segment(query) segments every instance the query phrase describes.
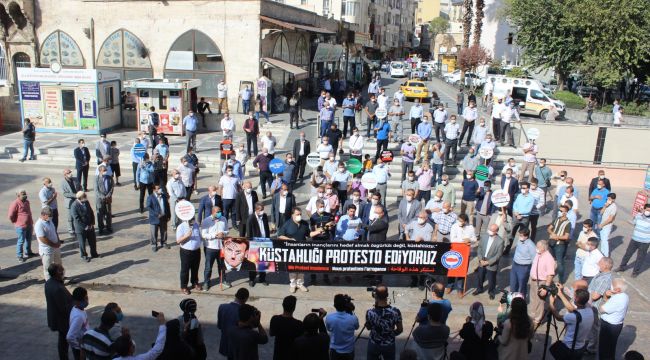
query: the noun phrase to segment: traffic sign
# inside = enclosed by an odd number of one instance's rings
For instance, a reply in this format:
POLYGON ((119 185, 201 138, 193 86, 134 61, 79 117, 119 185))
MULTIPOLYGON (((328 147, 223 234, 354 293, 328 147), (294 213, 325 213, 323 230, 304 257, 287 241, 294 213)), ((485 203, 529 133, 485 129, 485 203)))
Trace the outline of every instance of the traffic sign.
POLYGON ((278 159, 274 159, 270 161, 269 166, 270 171, 274 174, 278 174, 283 172, 285 167, 285 163, 282 160, 278 159))
POLYGON ((315 168, 319 166, 321 160, 319 154, 316 152, 312 152, 308 154, 306 160, 307 165, 311 167, 311 168, 315 168))
POLYGON ((496 190, 492 193, 491 200, 494 206, 499 207, 507 207, 510 201, 510 196, 507 191, 500 189, 496 190))
POLYGON ((358 159, 354 158, 351 158, 347 161, 346 166, 348 171, 353 174, 356 174, 360 172, 362 168, 362 164, 358 159))
POLYGON ((529 128, 526 132, 527 136, 529 140, 537 140, 540 134, 540 130, 536 128, 529 128))
POLYGON ((371 190, 377 187, 377 179, 375 174, 371 173, 366 173, 362 176, 361 180, 363 187, 368 190, 371 190))
POLYGON ((475 173, 475 178, 480 181, 486 181, 489 176, 489 170, 487 166, 485 165, 480 165, 476 168, 475 173))
POLYGON ((195 209, 194 205, 190 202, 185 200, 180 200, 182 201, 177 202, 174 210, 178 218, 179 218, 184 221, 187 221, 194 218, 195 214, 195 209))
POLYGON ((147 151, 146 147, 142 144, 140 143, 138 143, 134 145, 133 150, 135 157, 139 159, 140 160, 142 160, 147 151))
POLYGON ((380 119, 386 118, 386 117, 388 114, 388 112, 386 108, 381 107, 376 110, 375 114, 379 120, 380 119))
POLYGON ((494 150, 492 148, 486 147, 481 147, 479 150, 479 156, 484 159, 490 159, 492 158, 494 154, 494 150))

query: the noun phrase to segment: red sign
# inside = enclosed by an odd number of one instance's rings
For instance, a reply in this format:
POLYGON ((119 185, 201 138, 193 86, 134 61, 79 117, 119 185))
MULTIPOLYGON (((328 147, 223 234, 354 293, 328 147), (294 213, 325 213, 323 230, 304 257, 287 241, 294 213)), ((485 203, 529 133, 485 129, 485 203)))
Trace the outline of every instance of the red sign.
POLYGON ((638 191, 633 204, 632 211, 632 215, 633 219, 637 214, 643 213, 645 204, 647 203, 648 199, 648 192, 646 191, 638 191))
POLYGON ((448 277, 465 277, 467 276, 470 259, 470 245, 463 243, 451 243, 451 252, 454 252, 448 255, 445 260, 448 265, 453 265, 455 266, 449 266, 447 274, 448 277))
POLYGON ((388 150, 386 150, 381 153, 381 159, 384 163, 393 161, 393 155, 392 151, 388 150))

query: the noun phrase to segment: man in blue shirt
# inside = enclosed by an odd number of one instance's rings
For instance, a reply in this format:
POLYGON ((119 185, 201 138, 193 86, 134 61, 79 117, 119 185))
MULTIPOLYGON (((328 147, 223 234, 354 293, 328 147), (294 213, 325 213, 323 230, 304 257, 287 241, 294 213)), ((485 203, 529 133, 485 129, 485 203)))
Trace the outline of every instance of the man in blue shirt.
POLYGON ((381 152, 387 150, 388 145, 388 141, 391 131, 391 127, 387 120, 387 118, 379 119, 379 123, 375 127, 377 142, 377 147, 375 159, 380 158, 381 152))
MULTIPOLYGON (((528 228, 524 227, 519 230, 518 235, 518 242, 515 248, 510 276, 510 293, 521 292, 525 299, 527 292, 527 284, 530 274, 532 263, 537 253, 536 246, 529 238, 530 232, 528 228)), ((537 294, 532 294, 532 296, 537 296, 537 294)))
POLYGON ((607 196, 610 192, 605 186, 604 180, 600 179, 599 178, 596 189, 594 189, 590 195, 589 199, 591 203, 591 207, 590 218, 595 224, 600 224, 601 220, 601 211, 605 204, 607 200, 607 196))
POLYGON ((524 228, 529 229, 529 217, 532 211, 535 202, 535 198, 529 194, 529 183, 523 181, 520 185, 520 193, 517 195, 513 204, 513 220, 512 237, 514 238, 516 234, 520 227, 524 228))
POLYGON ((428 115, 424 115, 424 121, 417 125, 417 134, 421 140, 417 147, 416 154, 416 162, 418 163, 420 162, 421 154, 422 149, 424 148, 424 158, 427 162, 429 158, 428 151, 429 153, 429 146, 428 141, 432 134, 433 128, 430 120, 428 115))
POLYGON ((196 135, 198 123, 198 120, 193 111, 194 110, 189 110, 188 115, 184 117, 182 122, 186 132, 186 152, 190 152, 189 151, 190 146, 196 150, 196 135))
POLYGON ((354 359, 355 332, 359 327, 359 323, 358 319, 352 312, 354 308, 348 295, 338 294, 334 296, 334 305, 336 312, 326 316, 325 321, 327 330, 330 334, 330 359, 354 359))
MULTIPOLYGON (((445 287, 444 283, 436 282, 430 286, 431 296, 431 300, 429 300, 429 304, 435 303, 440 304, 442 308, 442 312, 441 323, 445 325, 449 314, 452 310, 452 304, 448 299, 444 299, 445 287)), ((421 324, 426 324, 428 320, 427 317, 427 307, 421 307, 416 316, 417 321, 421 324)))
POLYGON ((411 124, 411 129, 412 133, 415 133, 418 127, 422 120, 424 114, 424 110, 422 106, 421 107, 419 98, 414 100, 414 105, 410 108, 409 115, 410 120, 411 124))
POLYGON ((328 101, 325 101, 324 104, 319 113, 321 126, 320 130, 320 134, 321 138, 325 135, 329 128, 334 118, 334 110, 328 101))
POLYGON ((347 138, 348 124, 350 125, 350 131, 356 127, 355 120, 355 111, 356 101, 354 97, 353 93, 349 93, 347 98, 343 100, 342 104, 344 125, 343 132, 343 138, 347 138))

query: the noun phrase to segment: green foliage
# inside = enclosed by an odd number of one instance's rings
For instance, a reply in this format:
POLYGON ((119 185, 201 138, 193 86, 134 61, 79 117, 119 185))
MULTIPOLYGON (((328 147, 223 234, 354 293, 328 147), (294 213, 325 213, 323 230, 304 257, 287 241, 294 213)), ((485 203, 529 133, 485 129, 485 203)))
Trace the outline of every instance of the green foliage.
MULTIPOLYGON (((624 109, 624 115, 646 116, 650 116, 650 103, 640 103, 638 104, 634 102, 627 103, 623 103, 621 104, 624 109)), ((613 113, 612 112, 613 105, 607 105, 602 107, 601 111, 609 113, 613 113)))
POLYGON ((525 77, 527 75, 525 70, 523 68, 519 67, 514 67, 506 72, 507 77, 521 78, 525 77))
POLYGON ((445 33, 449 30, 450 26, 449 20, 445 18, 441 17, 437 17, 435 18, 429 22, 429 32, 432 36, 435 39, 436 35, 445 33))
POLYGON ((552 95, 557 99, 563 101, 568 108, 575 109, 584 109, 586 106, 586 100, 574 93, 569 91, 557 91, 552 95))

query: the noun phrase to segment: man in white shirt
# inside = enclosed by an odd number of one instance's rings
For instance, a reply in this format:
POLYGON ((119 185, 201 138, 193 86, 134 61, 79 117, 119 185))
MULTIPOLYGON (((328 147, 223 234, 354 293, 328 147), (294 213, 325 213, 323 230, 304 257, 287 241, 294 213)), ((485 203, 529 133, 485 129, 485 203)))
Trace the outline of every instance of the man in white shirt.
POLYGON ((599 273, 600 269, 598 263, 604 256, 598 249, 598 238, 592 237, 587 240, 587 247, 586 249, 587 253, 584 259, 584 262, 581 270, 582 278, 589 282, 599 273))
POLYGON ((198 277, 198 269, 200 264, 201 256, 200 248, 202 244, 201 233, 201 229, 194 219, 190 219, 189 221, 181 223, 178 227, 176 233, 176 242, 179 246, 180 256, 180 286, 181 292, 185 295, 190 295, 190 289, 201 290, 198 277), (188 288, 188 279, 191 285, 188 288))
POLYGON ((356 127, 352 130, 353 134, 349 139, 348 144, 350 155, 351 158, 355 158, 361 162, 362 162, 362 154, 364 143, 364 138, 356 127))
POLYGON ((451 152, 451 162, 456 164, 456 157, 458 142, 458 137, 460 132, 460 128, 456 121, 456 115, 450 115, 450 122, 446 124, 444 129, 445 141, 445 149, 444 160, 446 165, 449 161, 449 156, 451 152))
POLYGON ((515 119, 518 123, 520 121, 519 114, 513 103, 510 104, 510 105, 504 108, 501 114, 500 131, 500 140, 501 146, 504 146, 505 141, 507 136, 509 140, 509 145, 514 148, 514 139, 511 124, 515 119))
POLYGON ((218 109, 218 114, 221 114, 223 108, 224 111, 228 111, 228 105, 227 94, 228 88, 223 79, 221 79, 217 87, 218 109))
POLYGON ((470 145, 470 141, 472 138, 473 133, 476 119, 478 119, 478 113, 475 102, 470 100, 469 106, 464 108, 462 115, 464 121, 462 130, 458 144, 460 147, 462 144, 462 142, 466 132, 467 132, 468 136, 467 138, 466 145, 468 148, 470 145))
POLYGON ((502 112, 507 108, 503 103, 503 98, 500 97, 497 104, 493 105, 492 112, 491 117, 492 115, 492 131, 494 136, 494 140, 498 142, 501 138, 501 126, 502 112))
POLYGON ((444 132, 445 124, 448 118, 448 113, 444 108, 444 104, 440 103, 437 108, 432 114, 434 122, 433 123, 437 142, 439 143, 441 142, 440 137, 441 132, 444 140, 445 138, 444 132))
POLYGON ((612 281, 612 290, 606 291, 604 298, 604 302, 600 305, 600 328, 598 354, 600 359, 615 359, 617 341, 623 328, 623 324, 629 305, 629 297, 626 293, 627 285, 626 281, 622 278, 617 278, 612 281))
POLYGON ((578 211, 578 205, 579 203, 577 198, 575 195, 573 186, 567 186, 564 193, 560 199, 560 205, 564 205, 568 199, 569 200, 571 201, 573 205, 572 209, 576 212, 577 215, 578 211))
MULTIPOLYGON (((465 214, 459 214, 456 222, 452 224, 450 231, 450 243, 464 243, 469 245, 476 243, 477 240, 474 227, 469 222, 469 217, 465 214)), ((448 277, 447 293, 451 292, 453 289, 457 290, 459 298, 463 298, 463 286, 464 278, 448 277)))
POLYGON ((333 148, 331 144, 329 144, 329 140, 327 136, 323 136, 321 144, 318 145, 317 150, 318 153, 321 160, 320 164, 322 167, 324 163, 328 160, 329 156, 329 155, 333 150, 333 148))
POLYGON ((519 172, 519 167, 516 163, 514 158, 509 158, 507 164, 505 164, 501 172, 502 175, 506 174, 507 170, 510 169, 512 170, 512 174, 518 174, 519 172))
POLYGON ((223 215, 221 208, 217 205, 212 208, 211 215, 202 220, 201 225, 201 236, 203 239, 205 262, 204 271, 204 281, 202 287, 202 291, 208 291, 210 287, 210 280, 212 272, 212 268, 215 261, 217 262, 217 274, 220 279, 224 290, 232 286, 226 279, 225 267, 222 259, 220 255, 223 239, 228 233, 227 224, 227 220, 223 215))
POLYGON ((40 218, 34 225, 34 231, 39 244, 39 254, 41 257, 44 270, 45 281, 50 280, 50 276, 48 272, 48 267, 53 263, 61 265, 61 253, 60 249, 61 243, 53 222, 51 221, 52 211, 50 207, 46 205, 41 209, 40 218))
POLYGON ((404 106, 405 95, 399 87, 397 91, 394 95, 394 100, 398 100, 400 106, 404 106))
POLYGON ((380 88, 380 93, 377 98, 377 102, 379 106, 379 108, 383 108, 387 110, 388 110, 388 103, 389 99, 387 95, 385 93, 385 88, 381 87, 383 88, 380 88))
MULTIPOLYGON (((185 199, 186 195, 186 188, 181 178, 179 171, 174 168, 171 173, 172 177, 166 184, 166 189, 169 196, 169 204, 171 209, 175 209, 176 203, 180 200, 185 199)), ((172 227, 173 230, 177 230, 176 229, 178 222, 175 211, 171 211, 172 227)))
POLYGON ((194 183, 194 177, 195 167, 188 161, 186 157, 181 158, 181 163, 177 169, 178 172, 182 181, 185 186, 186 190, 186 194, 185 199, 189 201, 191 196, 194 183))
MULTIPOLYGON (((222 199, 223 208, 223 212, 227 220, 228 220, 231 215, 234 211, 233 210, 235 202, 236 195, 240 188, 239 183, 239 177, 234 176, 232 167, 228 165, 227 169, 226 174, 222 175, 218 183, 220 195, 222 199)), ((231 227, 235 226, 235 219, 233 218, 230 225, 231 227)))
POLYGON ((524 152, 524 159, 519 177, 519 182, 523 181, 525 174, 528 170, 528 182, 531 181, 535 174, 535 168, 537 161, 538 146, 535 144, 535 140, 531 139, 529 142, 525 143, 522 149, 524 152))
POLYGON ((269 154, 274 155, 275 151, 275 147, 277 143, 277 142, 276 138, 272 135, 271 131, 267 131, 265 135, 261 138, 262 146, 262 147, 267 149, 269 154))
POLYGON ((233 139, 235 127, 235 123, 233 119, 229 116, 229 112, 227 111, 226 111, 220 123, 221 131, 222 129, 222 134, 224 139, 227 138, 233 139))
POLYGON ((414 135, 416 132, 417 128, 419 124, 422 120, 424 116, 424 108, 421 106, 419 98, 414 100, 414 105, 410 108, 409 115, 411 126, 411 131, 414 135))

